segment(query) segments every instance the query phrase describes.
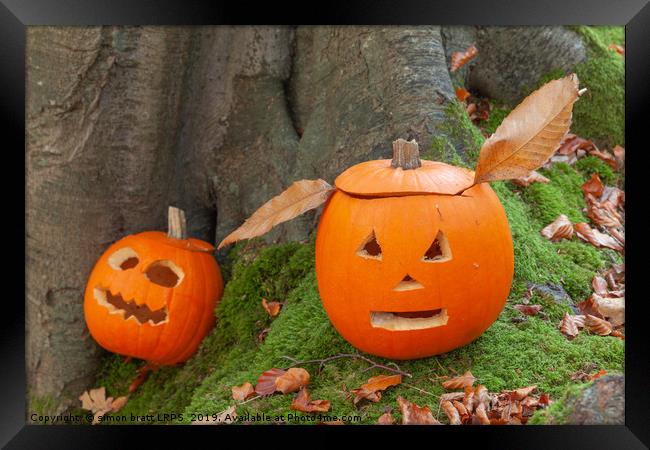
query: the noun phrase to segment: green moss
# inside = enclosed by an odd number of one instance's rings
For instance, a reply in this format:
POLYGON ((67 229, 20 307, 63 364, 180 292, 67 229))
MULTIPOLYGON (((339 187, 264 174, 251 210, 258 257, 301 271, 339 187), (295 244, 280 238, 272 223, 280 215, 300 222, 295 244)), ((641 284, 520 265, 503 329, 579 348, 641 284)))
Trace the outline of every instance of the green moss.
POLYGON ((27 419, 31 422, 35 423, 44 424, 44 421, 32 421, 31 417, 34 413, 38 416, 48 416, 55 415, 57 403, 55 399, 52 395, 45 395, 43 396, 29 396, 29 405, 27 411, 28 415, 27 419))
POLYGON ((422 153, 422 158, 446 162, 468 168, 473 168, 478 157, 479 152, 484 139, 480 132, 473 124, 469 118, 462 104, 453 99, 445 108, 445 119, 435 128, 438 135, 434 137, 432 144, 430 149, 422 153))
POLYGON ((534 205, 532 212, 533 217, 539 220, 544 226, 553 221, 561 214, 567 215, 572 222, 588 221, 581 210, 586 207, 581 186, 586 180, 584 176, 569 166, 563 163, 556 163, 549 169, 543 169, 539 172, 550 179, 551 183, 533 183, 524 190, 524 197, 528 203, 534 205))
POLYGON ((498 104, 493 104, 490 113, 488 120, 484 122, 481 127, 485 135, 489 135, 493 134, 506 116, 510 113, 512 109, 498 104))
POLYGON ((587 156, 576 161, 576 168, 589 177, 594 173, 597 173, 603 183, 607 185, 614 185, 619 183, 619 174, 617 173, 601 159, 594 156, 587 156))
POLYGON ((568 401, 570 399, 575 397, 580 394, 580 392, 592 383, 579 383, 569 385, 560 397, 551 403, 549 407, 539 410, 530 418, 528 423, 532 425, 546 425, 565 424, 573 410, 568 401))
POLYGON ((596 271, 605 267, 605 264, 602 251, 600 251, 589 244, 577 240, 569 241, 564 240, 555 244, 557 249, 557 253, 570 259, 575 264, 589 270, 596 271))

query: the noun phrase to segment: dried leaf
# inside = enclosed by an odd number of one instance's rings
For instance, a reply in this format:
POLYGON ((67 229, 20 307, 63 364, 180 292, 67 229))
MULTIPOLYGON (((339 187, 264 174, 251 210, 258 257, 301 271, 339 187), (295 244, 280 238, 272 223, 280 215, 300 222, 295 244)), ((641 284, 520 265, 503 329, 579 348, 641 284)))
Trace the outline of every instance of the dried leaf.
POLYGON ((595 229, 593 229, 586 223, 582 222, 574 225, 574 229, 578 237, 583 240, 590 243, 596 247, 609 248, 622 253, 624 249, 620 243, 610 236, 602 233, 595 229))
POLYGON ((562 239, 568 239, 570 240, 573 236, 574 230, 573 226, 567 216, 562 213, 556 220, 545 227, 540 232, 542 236, 554 242, 556 242, 562 239))
POLYGON ((383 391, 389 387, 399 385, 402 379, 401 375, 383 375, 383 374, 371 378, 364 384, 358 388, 351 391, 355 396, 353 401, 356 406, 360 400, 367 400, 373 402, 378 402, 381 398, 381 391, 383 391))
POLYGON ((304 368, 290 368, 283 374, 276 378, 275 383, 276 390, 285 394, 297 391, 309 383, 310 375, 304 368))
POLYGON ((473 413, 474 407, 474 390, 471 386, 467 386, 464 390, 463 405, 466 409, 469 414, 473 413))
POLYGON ((264 298, 262 298, 262 305, 267 312, 271 317, 273 317, 277 316, 280 312, 281 306, 282 306, 280 302, 274 301, 268 301, 264 298))
POLYGON ((601 196, 600 201, 603 203, 609 203, 616 208, 624 206, 625 200, 625 195, 624 191, 616 187, 606 186, 601 196))
POLYGON ((617 163, 617 170, 620 170, 624 168, 625 162, 625 150, 622 146, 616 145, 612 150, 613 153, 617 163))
POLYGON ((255 392, 260 395, 269 395, 273 394, 276 390, 276 379, 286 373, 286 371, 282 369, 277 368, 273 368, 268 370, 261 374, 257 381, 255 388, 255 392))
POLYGON ((441 395, 440 398, 440 402, 445 401, 450 401, 462 399, 464 396, 464 392, 449 392, 451 393, 446 393, 441 395))
POLYGON ((475 392, 474 397, 475 405, 480 405, 478 404, 484 403, 487 409, 490 402, 490 398, 488 390, 484 385, 479 384, 475 388, 475 392))
POLYGON ((615 327, 625 324, 625 297, 601 297, 600 295, 594 294, 592 297, 596 310, 615 327))
POLYGON ((565 335, 571 338, 575 337, 579 332, 579 330, 574 316, 567 313, 565 313, 560 323, 560 331, 565 335))
POLYGON ((321 178, 317 180, 302 180, 294 182, 289 188, 263 205, 256 211, 239 227, 222 240, 218 247, 219 250, 226 245, 244 239, 248 239, 259 236, 267 232, 280 223, 290 220, 307 211, 316 208, 326 201, 335 189, 321 178))
POLYGON ((612 169, 617 170, 618 166, 616 159, 612 154, 598 150, 592 150, 588 155, 597 157, 602 160, 609 165, 612 169))
POLYGON ((516 178, 524 176, 541 166, 554 152, 569 129, 571 121, 573 104, 578 98, 578 77, 573 74, 562 79, 549 82, 523 100, 503 121, 492 136, 485 141, 481 149, 475 175, 474 184, 484 182, 516 178))
POLYGON ((513 179, 512 182, 517 185, 524 187, 526 187, 535 182, 548 183, 551 181, 533 169, 528 175, 518 178, 513 179))
POLYGON ((326 400, 311 400, 309 393, 306 387, 302 387, 296 397, 294 398, 290 407, 290 409, 308 413, 317 412, 325 412, 329 411, 330 407, 330 401, 326 400))
POLYGON ((469 370, 462 375, 449 380, 442 383, 443 388, 448 390, 457 389, 463 389, 469 387, 473 385, 476 379, 469 370))
POLYGON ((537 315, 542 308, 542 305, 537 304, 533 305, 529 305, 517 304, 518 305, 514 305, 514 308, 526 315, 533 316, 537 315))
POLYGON ((624 340, 625 338, 624 334, 618 330, 613 330, 610 334, 610 336, 616 337, 620 339, 624 340))
POLYGON ((455 406, 449 401, 443 401, 441 404, 442 409, 447 416, 449 420, 449 425, 461 425, 461 420, 459 412, 455 406))
POLYGON ((594 143, 590 140, 585 139, 577 136, 573 134, 567 133, 562 140, 558 149, 556 153, 560 155, 575 156, 579 149, 587 152, 594 150, 598 150, 594 143))
POLYGON ((455 92, 457 97, 460 102, 464 102, 470 95, 470 93, 465 89, 461 87, 455 89, 455 92))
POLYGON ((402 416, 402 425, 440 425, 441 423, 434 418, 429 407, 428 406, 420 407, 416 404, 412 403, 400 396, 397 399, 402 416))
POLYGON ((589 376, 589 380, 592 381, 601 377, 602 376, 607 374, 607 372, 605 369, 601 369, 596 373, 592 375, 589 376))
POLYGON ((592 280, 592 287, 595 293, 599 295, 606 295, 607 293, 607 282, 603 277, 596 275, 595 275, 592 280))
POLYGON ((376 424, 381 425, 394 425, 395 423, 395 419, 390 412, 386 412, 379 417, 376 423, 376 424))
POLYGON ((121 410, 126 404, 128 401, 129 396, 120 396, 112 401, 111 408, 111 412, 117 412, 121 410))
MULTIPOLYGON (((451 403, 456 409, 461 417, 466 417, 470 415, 470 412, 469 412, 464 404, 454 399, 451 403)), ((463 392, 463 397, 464 399, 465 395, 463 392)))
POLYGON ((452 52, 451 58, 450 71, 455 72, 476 56, 478 54, 478 50, 475 45, 471 44, 464 52, 452 52))
POLYGON ((586 315, 585 322, 585 327, 590 331, 594 333, 603 336, 610 335, 613 329, 611 324, 607 321, 603 319, 596 317, 592 315, 586 315))
POLYGON ((106 394, 105 387, 99 387, 101 388, 92 389, 83 393, 79 398, 82 404, 81 408, 90 411, 95 415, 91 424, 95 424, 99 423, 101 417, 107 413, 112 411, 112 405, 113 397, 106 398, 106 394))
POLYGON ((603 204, 597 201, 594 196, 590 194, 586 194, 587 210, 587 216, 597 225, 609 228, 621 227, 620 216, 614 207, 608 203, 603 204))
POLYGON ((617 53, 621 55, 625 55, 625 47, 617 44, 611 43, 608 47, 608 49, 616 51, 617 53))
POLYGON ((534 386, 530 386, 517 389, 513 391, 510 391, 511 397, 512 400, 519 401, 524 399, 525 398, 537 389, 537 385, 532 385, 534 386))
POLYGON ((237 401, 244 401, 254 395, 255 395, 255 390, 250 382, 246 382, 240 386, 234 386, 231 388, 232 394, 232 398, 237 401))
POLYGON ((486 405, 483 403, 478 403, 480 404, 476 407, 475 414, 478 420, 481 425, 490 425, 490 420, 488 417, 486 410, 486 405))
POLYGON ((584 194, 591 194, 598 198, 603 194, 604 186, 597 173, 594 172, 589 180, 584 183, 581 187, 584 194))

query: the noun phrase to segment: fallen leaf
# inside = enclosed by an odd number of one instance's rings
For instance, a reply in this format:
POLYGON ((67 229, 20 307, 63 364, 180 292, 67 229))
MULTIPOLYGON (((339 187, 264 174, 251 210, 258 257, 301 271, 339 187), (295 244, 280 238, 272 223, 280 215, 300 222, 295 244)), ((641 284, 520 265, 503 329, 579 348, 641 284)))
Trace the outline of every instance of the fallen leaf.
POLYGON ((356 406, 361 400, 367 400, 373 402, 378 402, 381 398, 381 391, 383 391, 389 387, 399 385, 401 382, 401 375, 383 375, 383 374, 371 378, 364 384, 358 388, 351 391, 355 396, 353 402, 356 406))
POLYGON ((584 183, 581 187, 584 194, 591 194, 598 198, 603 194, 604 186, 597 173, 594 172, 589 180, 584 183))
POLYGON ((466 410, 467 410, 468 414, 472 413, 474 409, 474 389, 471 387, 473 386, 469 386, 464 389, 464 395, 462 403, 466 410))
POLYGON ((455 406, 449 401, 443 401, 441 404, 442 409, 447 416, 449 420, 449 425, 461 425, 461 420, 459 412, 455 406))
POLYGON ((535 182, 548 183, 551 181, 536 171, 534 170, 527 175, 519 178, 512 179, 512 182, 517 185, 524 187, 526 187, 535 182))
POLYGON ((620 339, 624 340, 625 338, 624 334, 618 330, 613 330, 610 334, 610 336, 616 337, 620 339))
POLYGON ((486 405, 482 403, 478 403, 480 404, 476 407, 475 414, 478 420, 481 425, 490 425, 490 420, 488 417, 486 410, 486 405))
POLYGON ((625 195, 624 191, 616 187, 606 186, 603 191, 600 200, 603 203, 609 203, 616 208, 624 206, 625 200, 625 195))
POLYGON ((483 403, 484 403, 486 407, 488 406, 490 402, 490 398, 488 390, 484 385, 479 384, 475 388, 474 400, 476 405, 483 403))
POLYGON ((317 412, 325 412, 329 411, 330 407, 330 401, 326 400, 311 400, 309 393, 306 387, 302 387, 299 392, 293 400, 290 407, 290 409, 308 413, 317 412))
POLYGON ((441 395, 440 398, 440 402, 445 401, 450 401, 462 399, 464 396, 464 392, 449 392, 451 393, 446 393, 441 395))
POLYGON ((596 317, 592 315, 586 315, 585 322, 585 328, 594 333, 602 336, 606 336, 610 334, 613 330, 612 325, 607 321, 603 319, 596 317))
MULTIPOLYGON (((451 402, 461 417, 466 417, 470 415, 470 413, 467 408, 464 404, 456 400, 454 400, 451 402)), ((464 399, 465 395, 463 392, 463 397, 464 399)))
POLYGON ((283 375, 287 372, 285 370, 277 368, 273 368, 262 373, 258 379, 255 388, 255 392, 260 395, 269 395, 273 394, 276 390, 276 379, 282 375, 283 375))
POLYGON ((112 411, 112 405, 113 397, 106 398, 106 392, 105 387, 99 387, 101 388, 92 389, 83 393, 79 398, 82 404, 81 408, 92 412, 95 415, 91 424, 95 424, 99 423, 101 417, 107 413, 112 411))
POLYGON ((533 305, 529 305, 517 304, 518 305, 514 305, 514 308, 526 315, 533 316, 537 315, 542 308, 542 305, 537 304, 533 305))
POLYGON ((117 412, 121 410, 126 404, 128 401, 129 396, 120 396, 112 401, 111 408, 111 412, 117 412))
POLYGON ((240 386, 234 386, 231 388, 232 394, 232 398, 237 401, 244 401, 249 398, 255 394, 255 390, 250 382, 246 382, 240 386))
POLYGON ((612 150, 612 151, 617 162, 617 170, 620 170, 624 168, 625 162, 625 150, 622 146, 616 145, 612 150))
POLYGON ((574 225, 574 229, 578 237, 583 240, 590 243, 596 247, 609 248, 623 253, 624 248, 620 243, 610 236, 602 233, 595 229, 593 229, 586 223, 582 222, 574 225))
POLYGON ((310 375, 304 368, 290 368, 283 374, 276 378, 275 383, 276 390, 285 394, 297 391, 309 383, 310 375))
POLYGON ((464 52, 452 52, 451 58, 450 71, 455 72, 476 56, 478 54, 478 50, 475 45, 471 44, 464 52))
POLYGON ((589 380, 592 381, 601 377, 604 375, 608 374, 607 373, 605 369, 601 369, 596 373, 590 376, 589 375, 589 380))
POLYGON ((607 282, 603 277, 596 275, 595 275, 592 280, 592 288, 596 294, 601 295, 606 295, 607 291, 607 282))
POLYGON ((567 336, 571 338, 576 337, 579 331, 574 315, 571 315, 565 312, 565 313, 560 323, 560 331, 567 336))
POLYGON ((398 395, 397 400, 402 416, 402 425, 440 425, 441 423, 434 418, 429 407, 428 406, 420 407, 416 404, 412 403, 398 395))
POLYGON ((594 156, 602 160, 609 165, 612 169, 617 170, 618 166, 616 159, 612 154, 598 150, 592 150, 589 154, 590 156, 594 156))
POLYGON ((625 297, 603 297, 595 293, 592 297, 596 309, 612 326, 616 327, 625 324, 625 297))
POLYGON ((448 390, 459 389, 463 389, 469 387, 473 385, 476 379, 470 371, 466 371, 463 375, 456 377, 442 383, 443 388, 448 390))
POLYGON ((470 94, 467 90, 462 87, 460 87, 455 89, 455 92, 457 97, 460 102, 464 102, 470 95, 470 94))
POLYGON ((511 394, 511 398, 516 401, 522 400, 525 398, 537 389, 537 385, 532 385, 534 386, 530 386, 517 389, 509 392, 511 394))
POLYGON ((573 105, 579 96, 577 75, 573 74, 561 79, 550 81, 527 97, 505 118, 492 136, 482 145, 476 169, 474 184, 484 182, 516 178, 524 176, 541 166, 554 152, 569 129, 573 105))
POLYGON ((281 303, 276 301, 268 301, 264 298, 262 298, 262 305, 269 315, 269 316, 273 317, 277 316, 280 312, 281 307, 281 303))
POLYGON ((585 198, 587 205, 587 216, 597 225, 608 228, 614 228, 623 226, 620 222, 621 218, 615 207, 608 203, 603 204, 597 201, 595 197, 592 194, 586 193, 585 198))
POLYGON ((562 155, 572 156, 576 155, 578 150, 584 150, 585 152, 589 152, 598 149, 595 145, 591 140, 585 139, 574 134, 567 133, 560 143, 560 145, 556 153, 562 155))
POLYGON ((624 46, 612 43, 610 45, 609 43, 608 49, 616 51, 617 53, 621 55, 625 55, 625 50, 624 46))
POLYGON ((395 423, 395 419, 390 412, 386 412, 380 416, 377 421, 376 424, 381 425, 394 425, 395 423))
POLYGON ((592 295, 586 299, 586 300, 582 301, 577 304, 578 309, 585 315, 592 315, 597 317, 602 318, 602 317, 598 311, 592 295))
POLYGON ((574 230, 573 226, 567 216, 563 214, 560 214, 557 219, 542 229, 540 232, 542 236, 554 242, 556 242, 562 239, 566 239, 570 240, 573 236, 574 230))
POLYGON ((277 225, 294 218, 309 210, 316 208, 326 202, 335 189, 321 178, 317 180, 300 180, 295 182, 285 191, 268 201, 257 210, 238 228, 221 241, 218 250, 231 243, 244 239, 248 239, 259 236, 267 232, 277 225))

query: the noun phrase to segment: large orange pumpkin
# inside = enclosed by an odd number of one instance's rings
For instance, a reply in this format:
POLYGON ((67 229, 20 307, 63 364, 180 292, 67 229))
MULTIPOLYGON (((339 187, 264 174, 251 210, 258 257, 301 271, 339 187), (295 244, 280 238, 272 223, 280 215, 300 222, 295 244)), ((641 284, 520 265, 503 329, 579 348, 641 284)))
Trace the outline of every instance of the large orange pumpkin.
POLYGON ((336 190, 327 203, 319 223, 316 242, 316 271, 319 291, 325 309, 336 330, 355 347, 371 354, 394 359, 414 359, 446 352, 469 343, 482 334, 494 321, 504 307, 512 281, 514 258, 512 240, 505 212, 496 195, 487 183, 478 184, 457 195, 462 188, 472 184, 474 172, 439 162, 419 160, 416 143, 414 147, 396 148, 394 159, 368 161, 349 168, 336 179, 336 190))
POLYGON ((223 291, 223 282, 218 265, 212 254, 214 247, 208 243, 197 239, 185 238, 183 224, 173 232, 174 224, 185 220, 175 208, 170 208, 170 235, 157 231, 150 231, 128 236, 111 245, 97 262, 89 278, 85 292, 84 309, 86 322, 93 338, 104 348, 113 352, 146 360, 157 365, 169 365, 188 360, 215 322, 214 309, 223 291))

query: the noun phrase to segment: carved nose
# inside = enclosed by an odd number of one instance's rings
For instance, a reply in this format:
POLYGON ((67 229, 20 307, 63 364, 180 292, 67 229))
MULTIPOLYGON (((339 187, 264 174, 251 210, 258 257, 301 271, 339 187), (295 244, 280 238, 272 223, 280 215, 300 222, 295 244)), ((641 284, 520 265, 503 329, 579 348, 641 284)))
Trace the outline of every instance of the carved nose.
POLYGON ((408 273, 405 276, 395 288, 392 289, 395 291, 407 291, 421 289, 425 287, 416 280, 412 278, 408 273))

